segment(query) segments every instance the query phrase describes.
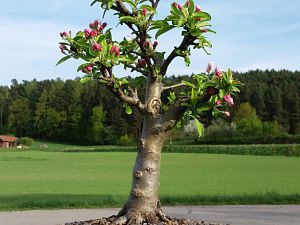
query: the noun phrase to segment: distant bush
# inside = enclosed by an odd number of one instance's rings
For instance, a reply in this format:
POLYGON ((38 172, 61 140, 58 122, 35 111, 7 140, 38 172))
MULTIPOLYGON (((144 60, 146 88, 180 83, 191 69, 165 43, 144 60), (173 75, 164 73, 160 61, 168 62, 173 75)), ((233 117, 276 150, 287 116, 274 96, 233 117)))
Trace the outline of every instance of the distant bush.
POLYGON ((126 134, 121 136, 120 137, 118 143, 119 145, 123 145, 127 146, 130 145, 134 145, 135 143, 134 137, 131 135, 126 134))
POLYGON ((18 143, 22 145, 30 147, 33 143, 33 139, 28 137, 22 137, 18 139, 18 143))

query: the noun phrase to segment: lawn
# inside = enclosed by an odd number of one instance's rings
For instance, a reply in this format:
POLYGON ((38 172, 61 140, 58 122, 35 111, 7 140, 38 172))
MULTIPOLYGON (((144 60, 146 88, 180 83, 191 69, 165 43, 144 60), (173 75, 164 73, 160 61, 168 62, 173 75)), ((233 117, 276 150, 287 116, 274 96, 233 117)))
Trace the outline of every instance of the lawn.
MULTIPOLYGON (((116 152, 93 152, 87 153, 28 151, 0 152, 0 210, 28 209, 41 208, 65 208, 121 206, 126 199, 130 190, 131 172, 136 153, 116 152)), ((161 194, 162 202, 166 204, 222 204, 291 203, 300 203, 300 157, 266 156, 248 156, 213 154, 202 154, 164 153, 162 157, 161 186, 161 194)))

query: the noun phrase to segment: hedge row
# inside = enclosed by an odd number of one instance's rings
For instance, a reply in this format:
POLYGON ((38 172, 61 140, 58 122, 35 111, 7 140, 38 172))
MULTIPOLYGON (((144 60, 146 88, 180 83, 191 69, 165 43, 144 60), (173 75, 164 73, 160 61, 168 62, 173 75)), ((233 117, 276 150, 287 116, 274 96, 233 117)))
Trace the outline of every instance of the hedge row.
MULTIPOLYGON (((200 153, 223 154, 251 155, 272 156, 300 156, 300 144, 272 144, 270 145, 165 145, 163 148, 163 152, 174 153, 200 153)), ((76 148, 65 151, 67 152, 135 152, 137 147, 131 146, 126 147, 116 146, 100 146, 96 148, 89 148, 87 149, 83 148, 76 148)))

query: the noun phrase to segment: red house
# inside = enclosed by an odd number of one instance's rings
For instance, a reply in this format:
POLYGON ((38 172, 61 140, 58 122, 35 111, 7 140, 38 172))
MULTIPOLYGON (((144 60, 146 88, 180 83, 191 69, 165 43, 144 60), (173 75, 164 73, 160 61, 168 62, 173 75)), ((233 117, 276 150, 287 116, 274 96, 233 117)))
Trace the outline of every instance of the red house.
POLYGON ((7 148, 11 147, 15 147, 17 144, 17 139, 16 137, 10 136, 0 135, 0 147, 7 148))

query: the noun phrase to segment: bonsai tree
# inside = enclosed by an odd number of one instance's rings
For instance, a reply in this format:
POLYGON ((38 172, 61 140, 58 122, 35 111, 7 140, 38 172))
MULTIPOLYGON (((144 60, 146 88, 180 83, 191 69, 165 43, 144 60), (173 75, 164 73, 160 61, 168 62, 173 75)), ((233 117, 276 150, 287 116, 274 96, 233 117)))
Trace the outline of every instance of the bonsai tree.
POLYGON ((111 29, 107 29, 107 23, 96 20, 90 24, 84 31, 79 31, 73 37, 71 32, 61 32, 62 41, 59 48, 65 56, 57 63, 59 64, 70 58, 80 59, 85 62, 79 66, 78 71, 82 71, 84 75, 81 81, 85 82, 92 79, 97 80, 105 85, 116 98, 120 99, 124 108, 128 114, 133 114, 133 108, 144 116, 137 144, 137 155, 132 176, 132 185, 128 200, 116 217, 115 224, 141 224, 145 222, 153 223, 170 222, 162 211, 159 196, 159 185, 161 152, 164 142, 173 128, 191 119, 194 121, 200 136, 204 133, 200 118, 211 114, 215 116, 223 115, 230 116, 226 108, 234 104, 232 94, 238 91, 239 82, 234 80, 230 71, 223 72, 218 68, 212 69, 212 64, 208 64, 207 72, 193 75, 193 82, 188 82, 183 80, 179 83, 171 86, 164 86, 164 78, 174 59, 179 57, 183 58, 187 67, 190 63, 191 49, 201 49, 208 53, 207 49, 211 47, 211 43, 206 39, 206 34, 215 32, 209 28, 211 16, 191 0, 186 1, 183 6, 175 2, 170 5, 170 13, 165 19, 154 19, 157 13, 160 0, 94 0, 90 5, 99 4, 104 11, 113 11, 121 26, 127 26, 131 31, 132 38, 125 38, 120 41, 113 39, 111 29), (158 38, 173 29, 181 29, 182 43, 174 43, 174 49, 167 54, 158 50, 158 38), (115 74, 115 68, 120 65, 140 74, 131 83, 125 78, 130 74, 115 74), (145 96, 140 96, 139 92, 141 89, 145 90, 145 96), (168 98, 162 98, 162 92, 168 93, 168 98))

